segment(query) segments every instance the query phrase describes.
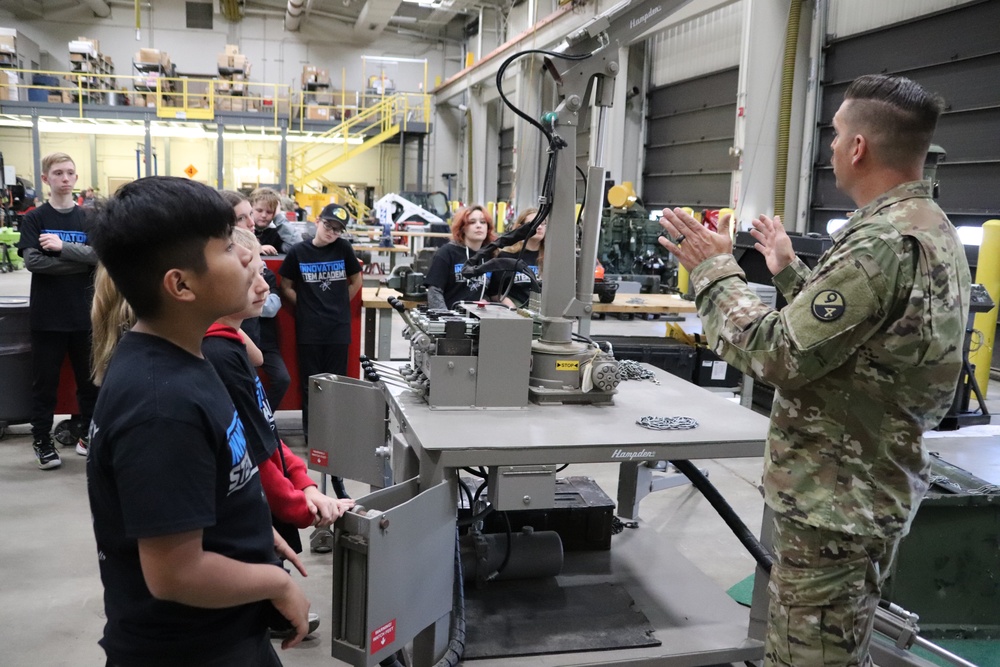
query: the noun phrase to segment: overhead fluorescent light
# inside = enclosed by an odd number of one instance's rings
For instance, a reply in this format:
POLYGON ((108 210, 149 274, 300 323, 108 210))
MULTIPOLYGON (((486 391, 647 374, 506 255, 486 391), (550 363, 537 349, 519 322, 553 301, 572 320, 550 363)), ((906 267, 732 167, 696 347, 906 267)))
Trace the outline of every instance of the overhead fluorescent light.
POLYGON ((426 58, 399 57, 395 56, 375 56, 361 55, 363 60, 378 62, 383 62, 397 64, 400 62, 407 62, 424 64, 428 62, 426 58))

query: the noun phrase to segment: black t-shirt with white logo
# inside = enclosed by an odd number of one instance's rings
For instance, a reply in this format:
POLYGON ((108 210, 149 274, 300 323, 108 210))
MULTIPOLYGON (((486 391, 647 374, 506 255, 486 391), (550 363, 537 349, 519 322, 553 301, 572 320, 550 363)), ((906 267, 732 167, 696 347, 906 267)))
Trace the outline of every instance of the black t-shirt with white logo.
POLYGON ((486 295, 484 288, 489 283, 490 277, 489 273, 477 277, 467 278, 461 274, 461 269, 471 254, 467 247, 450 242, 438 250, 433 257, 432 262, 425 281, 425 285, 436 287, 442 290, 445 302, 449 309, 461 301, 478 301, 486 295))
MULTIPOLYGON (((32 274, 30 290, 30 325, 33 330, 46 331, 85 331, 91 329, 90 313, 93 290, 94 271, 92 266, 79 263, 74 272, 45 273, 36 271, 32 274)), ((89 224, 82 208, 76 205, 67 212, 60 212, 47 202, 27 213, 20 225, 19 253, 23 256, 26 249, 33 249, 53 257, 60 255, 42 250, 39 241, 39 236, 44 233, 56 234, 65 243, 87 244, 89 224)))
POLYGON ((220 609, 205 609, 153 598, 145 583, 136 540, 202 529, 204 549, 244 562, 277 564, 269 511, 256 466, 248 450, 246 434, 223 383, 209 363, 156 336, 131 332, 125 334, 111 361, 95 410, 87 465, 88 487, 107 617, 102 644, 111 663, 154 665, 196 664, 232 647, 235 642, 265 632, 269 603, 261 602, 220 609))
POLYGON ((278 435, 271 407, 256 372, 248 358, 245 345, 239 340, 236 330, 216 324, 212 326, 202 343, 202 353, 212 365, 224 384, 239 416, 246 429, 247 440, 255 463, 259 465, 273 454, 278 444, 278 435))
POLYGON ((279 270, 279 274, 294 281, 297 295, 296 312, 296 339, 299 344, 349 344, 351 339, 350 320, 349 277, 359 273, 361 269, 350 243, 341 237, 332 243, 322 247, 314 246, 311 240, 298 243, 290 249, 279 270))

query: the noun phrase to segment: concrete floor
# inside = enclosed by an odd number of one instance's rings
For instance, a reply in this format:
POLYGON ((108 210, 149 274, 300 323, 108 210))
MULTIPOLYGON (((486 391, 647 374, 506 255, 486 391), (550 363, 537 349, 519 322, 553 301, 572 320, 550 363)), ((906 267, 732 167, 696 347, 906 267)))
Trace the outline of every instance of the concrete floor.
MULTIPOLYGON (((0 442, 0 548, 0 648, 0 664, 6 667, 104 665, 103 653, 97 644, 103 625, 102 593, 87 500, 84 459, 67 448, 62 451, 63 467, 50 471, 38 471, 31 449, 28 425, 14 425, 0 442)), ((693 489, 686 486, 655 493, 642 502, 639 530, 659 534, 723 589, 753 573, 753 562, 705 500, 693 489)), ((757 488, 761 469, 760 458, 698 461, 698 465, 707 469, 711 480, 755 534, 759 529, 763 507, 757 488)), ((314 608, 326 621, 331 615, 331 555, 305 553, 303 559, 311 576, 300 581, 314 608)), ((288 667, 343 664, 329 656, 329 627, 321 627, 314 637, 280 656, 288 667)), ((663 321, 612 321, 594 321, 592 334, 651 336, 664 336, 663 321)), ((964 465, 993 483, 1000 483, 1000 467, 993 462, 987 472, 978 471, 966 450, 941 439, 932 447, 960 466, 964 465)), ((592 476, 612 498, 615 494, 617 474, 616 464, 572 465, 564 474, 592 476)), ((24 271, 0 275, 0 296, 28 295, 29 274, 24 271)), ((280 412, 277 419, 287 439, 303 456, 298 412, 280 412)), ((405 357, 406 342, 394 335, 393 357, 405 357)), ((350 481, 347 488, 355 498, 365 494, 367 487, 350 481)), ((991 396, 1000 396, 1000 387, 991 387, 991 396)))

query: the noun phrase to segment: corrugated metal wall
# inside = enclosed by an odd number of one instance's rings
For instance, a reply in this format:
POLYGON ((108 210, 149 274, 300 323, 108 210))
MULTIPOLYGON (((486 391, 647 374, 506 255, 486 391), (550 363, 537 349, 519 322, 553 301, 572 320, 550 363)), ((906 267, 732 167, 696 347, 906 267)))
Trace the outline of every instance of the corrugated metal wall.
POLYGON ((738 1, 656 34, 650 40, 650 81, 647 94, 644 173, 640 195, 648 209, 689 205, 695 209, 724 207, 729 205, 731 181, 735 162, 728 152, 734 142, 738 72, 744 8, 743 1, 738 1))
POLYGON ((657 88, 649 92, 644 170, 640 196, 648 209, 689 206, 695 210, 728 207, 735 159, 728 154, 734 142, 738 76, 738 69, 734 68, 657 88))
POLYGON ((828 24, 828 33, 835 37, 843 37, 893 24, 966 3, 968 0, 832 0, 829 5, 828 24))
POLYGON ((941 190, 938 202, 955 224, 980 224, 1000 211, 1000 76, 1000 1, 971 2, 950 10, 842 38, 830 39, 825 47, 816 159, 814 164, 809 231, 823 231, 828 219, 844 217, 855 205, 836 189, 830 161, 831 122, 849 83, 859 75, 876 71, 905 75, 941 95, 947 104, 932 141, 944 148, 948 156, 936 171, 941 190))
POLYGON ((742 0, 738 0, 694 19, 655 34, 649 39, 650 51, 650 78, 649 87, 653 88, 733 67, 739 65, 744 7, 742 0))

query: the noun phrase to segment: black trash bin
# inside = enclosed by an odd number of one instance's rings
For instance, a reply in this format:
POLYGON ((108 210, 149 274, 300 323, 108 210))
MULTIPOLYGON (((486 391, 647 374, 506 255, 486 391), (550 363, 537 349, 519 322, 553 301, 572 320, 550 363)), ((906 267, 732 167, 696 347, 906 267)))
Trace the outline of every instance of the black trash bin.
POLYGON ((0 394, 0 436, 7 425, 30 422, 32 369, 29 312, 29 297, 0 296, 0 381, 4 389, 0 394))

